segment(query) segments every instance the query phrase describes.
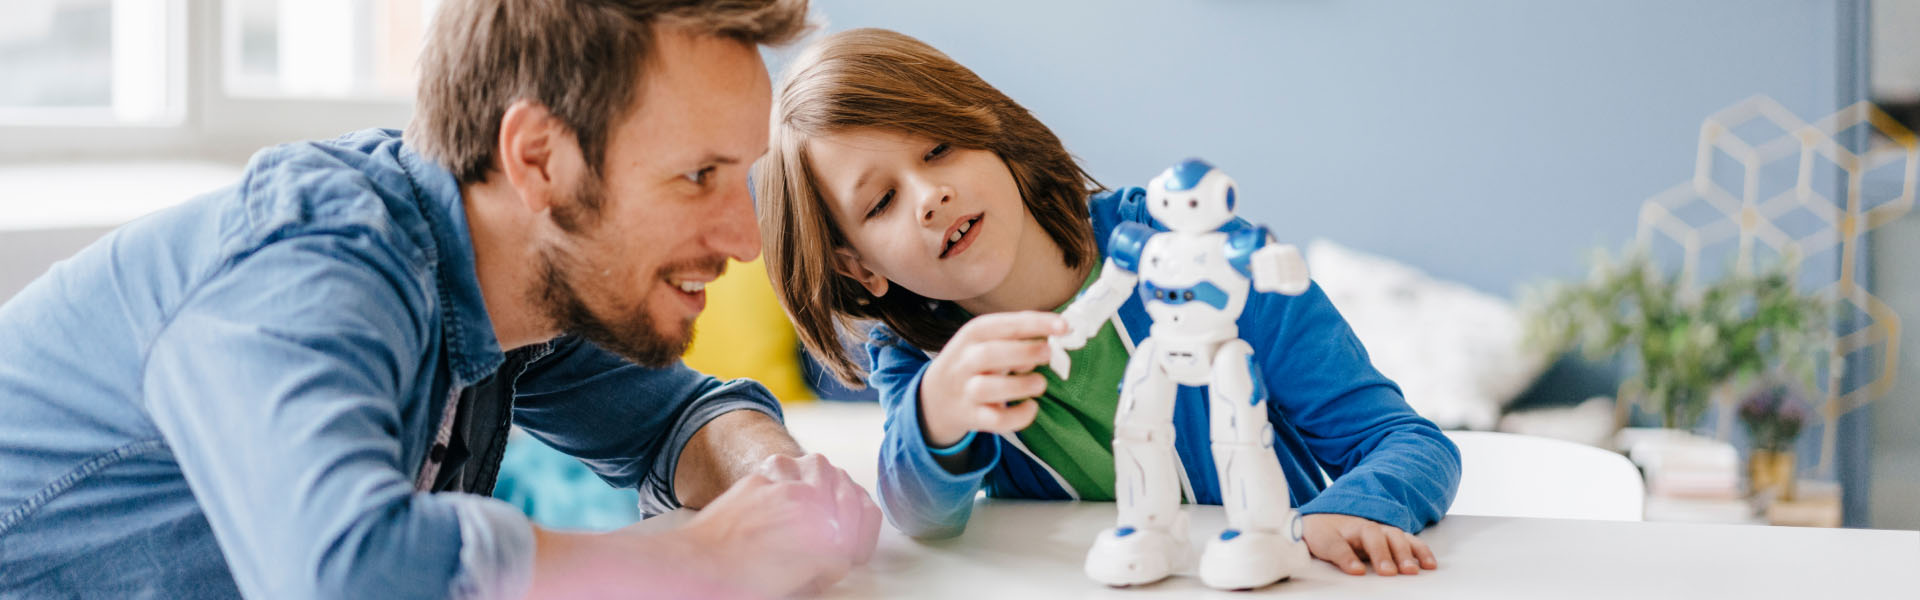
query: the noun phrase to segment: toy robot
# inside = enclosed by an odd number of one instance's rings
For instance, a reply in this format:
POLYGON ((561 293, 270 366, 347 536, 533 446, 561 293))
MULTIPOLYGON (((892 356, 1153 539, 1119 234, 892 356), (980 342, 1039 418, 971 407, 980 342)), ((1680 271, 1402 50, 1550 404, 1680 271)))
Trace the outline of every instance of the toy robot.
POLYGON ((1234 221, 1235 184, 1226 174, 1199 160, 1187 160, 1150 181, 1146 198, 1150 215, 1168 231, 1128 221, 1111 232, 1107 261, 1099 278, 1063 312, 1070 332, 1053 338, 1053 369, 1063 378, 1069 375, 1065 350, 1081 347, 1137 288, 1152 322, 1149 336, 1132 352, 1120 388, 1113 443, 1116 466, 1117 526, 1098 534, 1084 567, 1090 578, 1115 587, 1155 582, 1182 568, 1189 553, 1187 523, 1176 473, 1173 418, 1177 385, 1209 386, 1211 442, 1229 527, 1208 542, 1198 569, 1204 584, 1221 589, 1256 588, 1287 578, 1310 561, 1297 512, 1291 507, 1288 484, 1272 445, 1266 389, 1250 344, 1240 338, 1236 322, 1252 291, 1299 295, 1310 286, 1306 268, 1297 247, 1275 243, 1267 229, 1234 221))

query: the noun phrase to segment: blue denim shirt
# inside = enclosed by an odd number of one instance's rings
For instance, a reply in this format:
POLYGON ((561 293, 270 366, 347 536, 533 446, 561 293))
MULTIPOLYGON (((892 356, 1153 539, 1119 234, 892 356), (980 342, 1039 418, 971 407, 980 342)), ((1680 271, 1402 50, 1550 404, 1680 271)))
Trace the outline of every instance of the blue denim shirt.
MULTIPOLYGON (((329 141, 280 146, 258 153, 238 183, 120 228, 52 269, 0 308, 0 597, 118 597, 401 598, 518 596, 532 573, 532 528, 507 504, 477 494, 421 492, 416 486, 449 399, 500 370, 504 358, 483 305, 459 187, 449 173, 404 146, 397 131, 372 129, 329 141)), ((638 488, 648 510, 673 508, 673 468, 686 441, 706 422, 729 410, 752 409, 779 417, 772 396, 752 381, 721 382, 679 366, 645 369, 571 337, 544 344, 513 378, 513 423, 588 464, 612 485, 638 488)))

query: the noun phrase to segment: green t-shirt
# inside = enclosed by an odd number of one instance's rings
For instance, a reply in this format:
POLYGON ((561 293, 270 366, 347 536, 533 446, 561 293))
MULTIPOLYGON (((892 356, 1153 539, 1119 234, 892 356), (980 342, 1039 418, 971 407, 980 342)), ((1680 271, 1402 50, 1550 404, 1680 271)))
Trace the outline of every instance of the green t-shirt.
MULTIPOLYGON (((1073 380, 1062 380, 1049 369, 1041 368, 1049 384, 1040 399, 1037 417, 1031 425, 1016 435, 1032 454, 1054 470, 1082 500, 1113 500, 1115 493, 1115 472, 1112 442, 1119 386, 1131 353, 1109 318, 1083 348, 1067 352, 1072 364, 1073 380)), ((1098 278, 1101 269, 1097 266, 1082 285, 1082 289, 1098 278)), ((1064 311, 1063 305, 1054 312, 1064 311)))

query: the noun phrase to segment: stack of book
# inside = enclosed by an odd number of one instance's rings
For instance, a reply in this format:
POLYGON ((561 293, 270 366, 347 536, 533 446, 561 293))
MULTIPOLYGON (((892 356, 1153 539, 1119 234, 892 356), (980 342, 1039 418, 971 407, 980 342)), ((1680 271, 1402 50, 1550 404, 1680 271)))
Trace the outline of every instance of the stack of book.
POLYGON ((1616 444, 1641 470, 1646 480, 1647 494, 1644 517, 1649 521, 1672 521, 1749 524, 1761 522, 1743 491, 1738 452, 1731 444, 1691 433, 1671 429, 1627 428, 1617 435, 1616 444))

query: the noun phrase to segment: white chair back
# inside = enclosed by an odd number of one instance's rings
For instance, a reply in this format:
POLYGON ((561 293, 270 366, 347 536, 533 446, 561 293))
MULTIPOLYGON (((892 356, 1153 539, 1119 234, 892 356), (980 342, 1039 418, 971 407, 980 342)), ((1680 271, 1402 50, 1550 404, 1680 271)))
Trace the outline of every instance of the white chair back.
POLYGON ((1462 454, 1462 478, 1458 494, 1447 514, 1626 521, 1643 521, 1645 486, 1640 472, 1626 457, 1603 449, 1549 438, 1491 432, 1449 431, 1445 434, 1457 444, 1462 454))

